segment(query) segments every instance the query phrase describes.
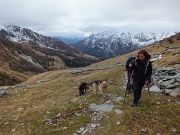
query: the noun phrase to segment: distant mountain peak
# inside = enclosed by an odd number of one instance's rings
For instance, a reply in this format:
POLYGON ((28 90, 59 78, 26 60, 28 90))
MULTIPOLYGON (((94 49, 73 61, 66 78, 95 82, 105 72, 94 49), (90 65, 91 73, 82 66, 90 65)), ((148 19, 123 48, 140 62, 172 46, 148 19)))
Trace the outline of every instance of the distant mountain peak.
POLYGON ((34 49, 43 53, 45 53, 45 55, 56 56, 60 58, 64 62, 67 67, 76 67, 88 65, 93 63, 99 61, 97 58, 93 57, 84 56, 84 54, 80 51, 71 46, 68 45, 61 41, 56 38, 49 37, 35 32, 27 28, 22 28, 22 27, 11 24, 4 24, 0 26, 0 34, 3 36, 7 38, 11 41, 19 43, 24 43, 29 45, 34 49))
POLYGON ((118 32, 114 31, 110 30, 111 31, 105 31, 101 33, 93 33, 87 38, 82 41, 75 44, 73 46, 78 49, 85 53, 104 59, 114 57, 131 52, 143 46, 145 46, 154 43, 158 41, 176 34, 175 32, 158 32, 160 33, 150 32, 147 33, 143 32, 138 33, 124 32, 126 31, 118 32))
POLYGON ((69 45, 79 42, 79 41, 84 39, 88 37, 65 37, 57 36, 53 36, 51 37, 56 38, 60 40, 69 45))

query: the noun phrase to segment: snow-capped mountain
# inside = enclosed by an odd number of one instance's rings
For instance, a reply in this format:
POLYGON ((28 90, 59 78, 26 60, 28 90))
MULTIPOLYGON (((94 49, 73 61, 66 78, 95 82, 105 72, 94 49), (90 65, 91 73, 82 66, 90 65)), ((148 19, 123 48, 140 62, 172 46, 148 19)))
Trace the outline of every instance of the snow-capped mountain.
POLYGON ((0 31, 1 33, 12 41, 20 43, 26 43, 30 44, 35 43, 41 47, 45 47, 54 49, 65 50, 69 49, 69 45, 68 47, 66 44, 55 38, 48 37, 37 33, 27 28, 23 28, 15 25, 9 24, 2 24, 0 27, 0 31))
POLYGON ((76 48, 80 50, 85 53, 104 59, 118 56, 119 55, 120 55, 131 52, 143 46, 145 46, 154 43, 158 41, 176 34, 175 32, 173 33, 164 33, 166 32, 158 33, 142 33, 144 32, 139 33, 121 32, 109 31, 105 31, 107 32, 104 32, 96 34, 92 34, 87 38, 73 45, 76 48))
POLYGON ((82 52, 78 50, 73 47, 66 44, 58 39, 50 37, 45 36, 37 33, 27 28, 23 28, 15 25, 9 24, 1 24, 0 27, 0 34, 7 38, 11 41, 19 43, 25 43, 29 45, 34 49, 43 53, 47 55, 53 56, 57 56, 64 62, 67 67, 72 67, 85 66, 93 63, 98 61, 98 59, 94 57, 89 57, 85 56, 82 52))

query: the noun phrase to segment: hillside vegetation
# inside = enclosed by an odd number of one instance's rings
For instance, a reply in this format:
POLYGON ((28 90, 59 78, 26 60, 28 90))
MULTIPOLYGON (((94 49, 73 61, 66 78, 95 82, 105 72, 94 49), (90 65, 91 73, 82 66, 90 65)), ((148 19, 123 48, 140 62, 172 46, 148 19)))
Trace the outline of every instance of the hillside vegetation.
MULTIPOLYGON (((46 72, 34 76, 22 83, 28 85, 25 87, 19 87, 10 89, 6 92, 10 95, 0 99, 0 135, 7 135, 11 134, 14 135, 71 135, 75 133, 83 127, 86 127, 88 123, 92 123, 93 116, 98 113, 99 115, 102 114, 89 108, 90 104, 105 104, 109 102, 114 105, 113 111, 105 112, 100 116, 102 117, 98 122, 99 126, 93 127, 91 133, 86 134, 99 135, 103 135, 107 134, 112 135, 134 135, 145 134, 154 135, 158 134, 167 135, 171 135, 180 134, 180 108, 178 103, 180 100, 180 96, 174 97, 166 95, 161 95, 153 94, 149 95, 147 91, 143 91, 141 103, 135 108, 130 107, 133 97, 132 93, 127 96, 125 104, 123 106, 123 100, 116 102, 113 100, 119 97, 124 97, 125 87, 125 66, 118 66, 120 67, 109 68, 101 70, 87 70, 84 72, 73 74, 69 74, 73 69, 58 70, 46 72), (102 96, 98 94, 94 95, 91 87, 84 96, 78 96, 78 88, 80 83, 84 81, 87 82, 91 82, 96 79, 107 79, 109 84, 107 89, 102 96), (116 109, 122 110, 124 113, 115 113, 116 109), (49 119, 52 120, 52 124, 48 123, 49 119)), ((159 53, 162 54, 162 58, 153 62, 153 68, 159 68, 163 66, 173 66, 176 64, 180 64, 180 55, 177 53, 180 52, 180 34, 176 35, 164 40, 148 46, 144 48, 153 56, 159 53)), ((103 61, 84 68, 85 69, 93 69, 99 67, 104 67, 113 66, 119 63, 125 63, 128 56, 137 54, 138 50, 137 51, 121 56, 103 61)))

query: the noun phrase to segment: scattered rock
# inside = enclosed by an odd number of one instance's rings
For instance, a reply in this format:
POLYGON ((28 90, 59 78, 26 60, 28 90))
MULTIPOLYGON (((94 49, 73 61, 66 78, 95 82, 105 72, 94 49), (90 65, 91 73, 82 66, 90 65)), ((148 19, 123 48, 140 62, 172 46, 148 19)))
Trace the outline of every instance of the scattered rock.
POLYGON ((147 130, 145 129, 141 129, 141 132, 143 132, 147 133, 147 130))
POLYGON ((63 127, 63 130, 67 130, 69 128, 67 127, 63 127))
POLYGON ((118 97, 115 99, 113 100, 118 103, 119 102, 124 100, 124 97, 118 97))
POLYGON ((92 128, 95 128, 96 126, 95 122, 94 124, 93 122, 91 125, 92 128))
POLYGON ((19 116, 12 116, 12 119, 15 120, 15 121, 19 119, 19 116))
POLYGON ((122 110, 116 109, 115 108, 115 112, 118 114, 122 114, 124 112, 122 110))
POLYGON ((95 103, 91 103, 93 104, 90 104, 90 109, 92 109, 96 111, 103 111, 108 112, 112 111, 112 110, 114 106, 114 105, 109 104, 105 104, 97 105, 95 103))
POLYGON ((164 92, 164 90, 160 90, 157 86, 153 86, 151 87, 150 87, 149 91, 152 92, 160 94, 164 92))
POLYGON ((5 122, 4 125, 8 125, 9 123, 10 122, 5 122))
POLYGON ((153 86, 150 88, 150 92, 154 92, 159 94, 164 93, 168 94, 175 97, 179 94, 180 94, 180 79, 179 66, 177 65, 173 67, 163 67, 155 70, 153 75, 152 76, 152 82, 153 86))
POLYGON ((25 108, 19 108, 16 110, 21 111, 25 110, 23 109, 25 108))
POLYGON ((176 128, 172 128, 172 132, 176 133, 177 131, 177 129, 176 128))
POLYGON ((2 97, 8 95, 6 92, 6 90, 1 90, 0 93, 0 97, 2 97))
POLYGON ((13 132, 17 129, 12 129, 11 133, 12 132, 13 132))
POLYGON ((120 122, 118 120, 117 125, 120 125, 120 122))

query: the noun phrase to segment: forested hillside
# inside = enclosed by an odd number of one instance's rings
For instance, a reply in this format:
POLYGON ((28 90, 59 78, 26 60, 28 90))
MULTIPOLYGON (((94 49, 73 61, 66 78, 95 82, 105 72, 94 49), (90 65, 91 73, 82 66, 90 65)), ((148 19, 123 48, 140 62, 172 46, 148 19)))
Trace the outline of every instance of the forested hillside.
POLYGON ((21 82, 26 80, 29 77, 35 74, 38 74, 47 71, 62 69, 73 67, 86 66, 90 64, 98 61, 98 59, 94 57, 89 56, 80 52, 76 54, 72 53, 70 50, 65 52, 50 48, 42 48, 36 45, 31 46, 33 45, 23 43, 19 43, 13 42, 8 39, 2 35, 0 33, 0 62, 1 66, 0 71, 0 81, 1 79, 0 85, 13 85, 21 82))

